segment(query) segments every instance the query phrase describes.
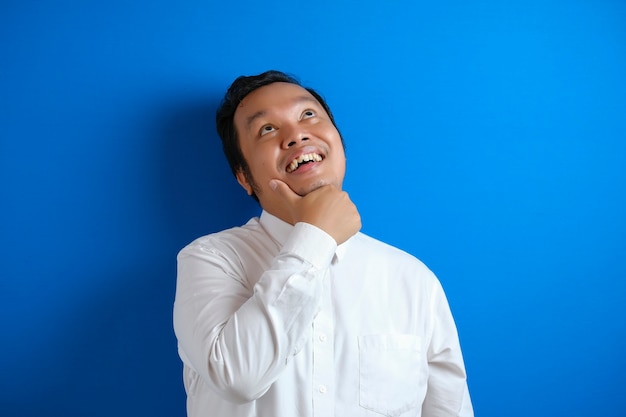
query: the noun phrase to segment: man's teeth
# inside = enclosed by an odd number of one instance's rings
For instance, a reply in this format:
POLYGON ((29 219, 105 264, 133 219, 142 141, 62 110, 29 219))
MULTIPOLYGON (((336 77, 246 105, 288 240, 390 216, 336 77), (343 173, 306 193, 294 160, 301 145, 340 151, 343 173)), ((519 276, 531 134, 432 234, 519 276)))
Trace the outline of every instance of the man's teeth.
POLYGON ((287 168, 287 172, 291 173, 297 169, 299 165, 305 162, 318 162, 322 161, 322 157, 318 154, 314 153, 307 153, 309 154, 304 154, 293 160, 287 168))

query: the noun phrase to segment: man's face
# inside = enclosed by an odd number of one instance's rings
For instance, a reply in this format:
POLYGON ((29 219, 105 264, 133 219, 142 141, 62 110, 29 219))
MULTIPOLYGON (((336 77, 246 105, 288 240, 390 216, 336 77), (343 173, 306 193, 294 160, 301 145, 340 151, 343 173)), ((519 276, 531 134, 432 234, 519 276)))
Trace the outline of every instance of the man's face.
POLYGON ((268 184, 271 179, 278 179, 284 182, 296 193, 303 196, 324 185, 331 184, 341 189, 345 171, 345 155, 340 135, 322 106, 307 90, 295 84, 277 82, 262 87, 247 95, 241 102, 234 115, 234 123, 243 155, 248 165, 251 178, 247 178, 242 171, 238 173, 237 179, 250 195, 255 192, 263 209, 285 220, 284 210, 273 195, 274 191, 270 189, 268 184))

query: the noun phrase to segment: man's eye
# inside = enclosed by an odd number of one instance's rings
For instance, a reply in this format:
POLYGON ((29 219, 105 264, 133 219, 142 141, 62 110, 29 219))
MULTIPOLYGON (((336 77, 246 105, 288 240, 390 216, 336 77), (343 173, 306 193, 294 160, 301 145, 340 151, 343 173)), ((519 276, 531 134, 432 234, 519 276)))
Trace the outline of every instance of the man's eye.
POLYGON ((262 136, 275 130, 276 129, 272 126, 270 125, 266 125, 262 127, 260 131, 260 136, 262 136))
POLYGON ((314 111, 312 110, 305 110, 302 115, 302 119, 305 119, 313 117, 316 115, 314 111))

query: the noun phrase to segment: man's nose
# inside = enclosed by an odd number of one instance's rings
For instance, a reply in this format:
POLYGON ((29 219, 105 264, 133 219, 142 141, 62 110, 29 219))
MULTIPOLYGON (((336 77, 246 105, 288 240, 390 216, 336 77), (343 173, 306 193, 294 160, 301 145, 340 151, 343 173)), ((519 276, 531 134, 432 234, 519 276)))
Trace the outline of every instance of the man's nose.
POLYGON ((309 140, 309 136, 307 132, 301 129, 294 128, 283 132, 284 135, 282 140, 282 144, 285 149, 287 149, 303 141, 309 140))

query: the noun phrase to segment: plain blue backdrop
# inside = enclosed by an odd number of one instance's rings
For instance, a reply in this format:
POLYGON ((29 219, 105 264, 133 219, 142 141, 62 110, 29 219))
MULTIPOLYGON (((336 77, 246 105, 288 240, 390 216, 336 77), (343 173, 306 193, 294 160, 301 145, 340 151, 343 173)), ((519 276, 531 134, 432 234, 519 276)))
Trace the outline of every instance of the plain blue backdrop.
POLYGON ((476 414, 483 417, 623 416, 626 409, 626 260, 626 3, 617 0, 411 1, 314 2, 200 1, 4 1, 0 5, 0 82, 1 280, 0 415, 10 417, 59 416, 183 416, 185 400, 171 319, 175 282, 175 256, 179 249, 198 236, 243 223, 260 210, 232 178, 214 131, 214 112, 225 89, 236 76, 277 68, 294 74, 326 96, 347 143, 348 171, 345 186, 362 213, 364 232, 415 254, 434 270, 446 289, 461 336, 476 414))

